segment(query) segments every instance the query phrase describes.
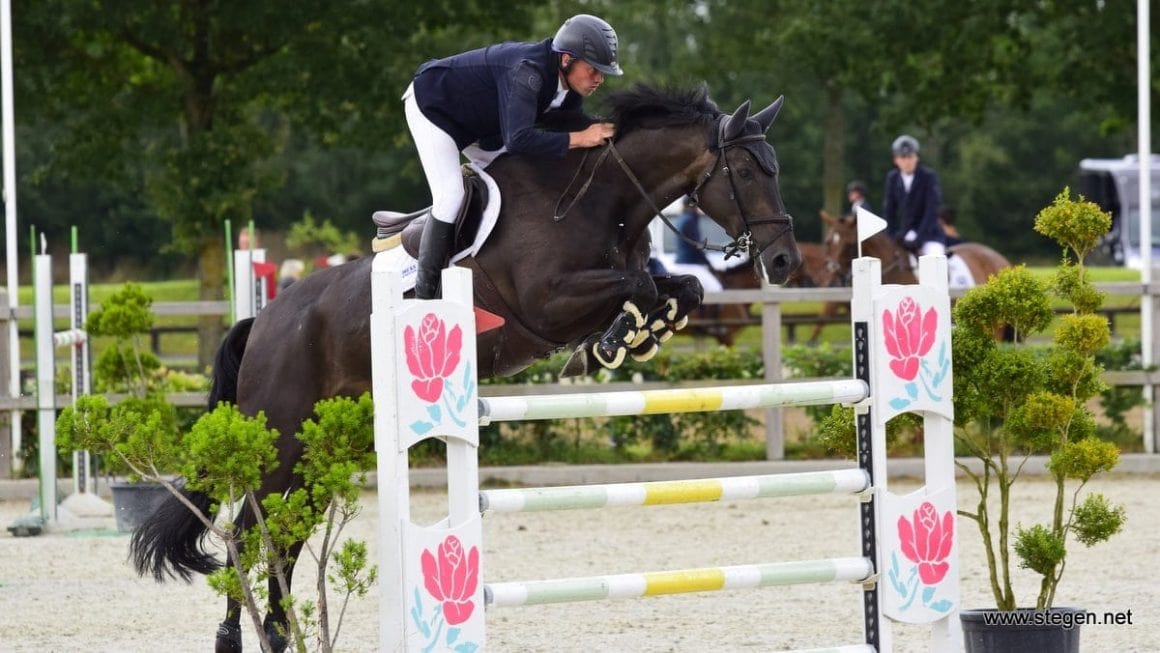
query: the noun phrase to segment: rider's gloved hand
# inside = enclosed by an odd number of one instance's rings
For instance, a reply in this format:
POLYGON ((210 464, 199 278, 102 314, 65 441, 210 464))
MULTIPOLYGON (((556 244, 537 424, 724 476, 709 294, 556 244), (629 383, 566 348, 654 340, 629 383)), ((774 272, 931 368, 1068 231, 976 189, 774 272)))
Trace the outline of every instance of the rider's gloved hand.
POLYGON ((912 244, 916 241, 917 235, 914 230, 909 230, 904 237, 904 241, 908 244, 912 244))

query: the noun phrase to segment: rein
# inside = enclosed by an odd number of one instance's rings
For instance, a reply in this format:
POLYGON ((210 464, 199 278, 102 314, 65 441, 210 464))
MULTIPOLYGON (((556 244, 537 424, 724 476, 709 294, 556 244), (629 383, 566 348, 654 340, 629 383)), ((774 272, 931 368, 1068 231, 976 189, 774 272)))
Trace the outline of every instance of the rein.
POLYGON ((752 142, 765 141, 764 133, 736 138, 723 142, 716 149, 717 157, 701 176, 693 190, 688 195, 697 203, 699 190, 716 174, 719 165, 730 181, 731 197, 736 203, 744 225, 743 232, 726 245, 716 245, 703 241, 696 241, 684 235, 657 206, 648 192, 610 140, 591 169, 587 179, 562 213, 560 207, 572 186, 579 176, 590 150, 586 152, 576 172, 558 201, 554 213, 554 221, 559 222, 587 191, 592 183, 596 171, 610 152, 653 213, 682 241, 702 251, 718 251, 723 253, 726 260, 744 253, 752 257, 758 256, 788 233, 792 233, 792 217, 787 212, 766 218, 751 219, 741 202, 728 160, 728 149, 752 142), (751 229, 754 225, 779 224, 785 225, 785 229, 755 252, 751 251, 755 244, 751 229))

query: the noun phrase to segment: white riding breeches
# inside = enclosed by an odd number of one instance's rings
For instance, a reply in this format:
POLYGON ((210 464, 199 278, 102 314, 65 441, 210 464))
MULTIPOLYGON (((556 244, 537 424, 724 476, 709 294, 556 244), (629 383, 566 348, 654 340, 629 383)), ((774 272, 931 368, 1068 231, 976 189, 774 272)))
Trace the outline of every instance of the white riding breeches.
POLYGON ((432 216, 441 222, 454 223, 464 199, 463 179, 460 167, 460 151, 453 138, 423 115, 417 104, 412 86, 408 87, 403 97, 406 118, 432 195, 432 216))
POLYGON ((928 241, 922 244, 920 251, 920 255, 929 255, 933 254, 944 255, 946 254, 946 248, 944 244, 936 241, 928 241))

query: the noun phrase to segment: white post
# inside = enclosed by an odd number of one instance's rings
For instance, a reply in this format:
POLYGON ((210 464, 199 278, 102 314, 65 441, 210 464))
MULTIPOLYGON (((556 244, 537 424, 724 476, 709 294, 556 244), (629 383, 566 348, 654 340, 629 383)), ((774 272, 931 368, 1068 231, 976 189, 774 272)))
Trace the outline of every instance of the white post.
POLYGON ((477 454, 479 417, 471 272, 460 267, 442 271, 443 300, 404 300, 401 276, 385 254, 378 254, 372 264, 372 295, 371 338, 376 450, 379 460, 377 475, 380 500, 380 650, 389 652, 476 650, 484 645, 484 601, 477 454), (419 527, 410 520, 408 449, 415 443, 435 436, 447 442, 448 478, 448 517, 431 527, 419 527), (425 582, 425 575, 446 573, 450 567, 469 581, 453 583, 425 582), (453 584, 456 596, 438 595, 453 584))
POLYGON ((52 258, 48 254, 35 255, 34 287, 35 291, 34 313, 35 317, 36 366, 39 445, 39 496, 41 517, 45 524, 55 522, 57 518, 57 505, 55 433, 55 397, 54 376, 55 372, 53 330, 52 277, 52 258))
MULTIPOLYGON (((1141 280, 1145 289, 1140 302, 1142 363, 1145 369, 1152 368, 1155 358, 1153 331, 1153 297, 1150 286, 1153 279, 1152 270, 1152 208, 1151 179, 1153 164, 1151 140, 1150 92, 1152 85, 1150 74, 1150 16, 1149 1, 1137 0, 1137 24, 1138 164, 1139 168, 1138 199, 1140 227, 1141 280)), ((1145 452, 1156 453, 1155 419, 1156 409, 1150 405, 1145 408, 1143 416, 1143 435, 1145 452)), ((1155 386, 1147 383, 1144 387, 1145 399, 1151 404, 1155 402, 1155 386)))
POLYGON ((235 284, 234 293, 236 304, 235 316, 237 320, 255 317, 266 306, 267 296, 266 280, 255 276, 254 263, 261 263, 265 262, 266 249, 245 250, 235 250, 233 259, 235 284))
MULTIPOLYGON (((70 328, 75 333, 84 329, 88 313, 88 289, 87 255, 82 253, 72 253, 69 258, 70 276, 70 328)), ((89 338, 86 336, 72 346, 72 384, 71 396, 74 406, 79 397, 91 392, 91 364, 89 338)), ((91 454, 86 450, 73 451, 73 493, 96 493, 96 478, 93 472, 91 454)))
MULTIPOLYGON (((8 307, 14 313, 19 306, 18 250, 17 241, 17 192, 16 185, 12 53, 11 0, 0 0, 0 111, 2 122, 0 134, 3 150, 3 182, 2 187, 5 211, 6 235, 6 264, 8 299, 8 307)), ((20 346, 18 324, 13 314, 9 322, 8 333, 0 336, 9 338, 9 393, 12 398, 17 398, 21 395, 20 380, 20 346)), ((13 455, 12 466, 13 473, 20 471, 21 463, 19 452, 22 446, 21 411, 12 411, 10 423, 13 455)))

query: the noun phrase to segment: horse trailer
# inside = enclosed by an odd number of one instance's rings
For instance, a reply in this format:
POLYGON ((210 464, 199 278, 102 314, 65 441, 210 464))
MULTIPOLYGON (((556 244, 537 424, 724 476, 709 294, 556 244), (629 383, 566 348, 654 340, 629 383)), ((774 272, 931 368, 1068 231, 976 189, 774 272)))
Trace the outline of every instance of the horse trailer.
MULTIPOLYGON (((1113 223, 1098 252, 1098 262, 1105 262, 1137 269, 1141 268, 1139 185, 1139 159, 1137 155, 1128 155, 1121 159, 1082 159, 1079 165, 1079 193, 1113 215, 1113 223)), ((1151 240, 1153 266, 1160 262, 1160 155, 1152 154, 1151 159, 1151 240)))

